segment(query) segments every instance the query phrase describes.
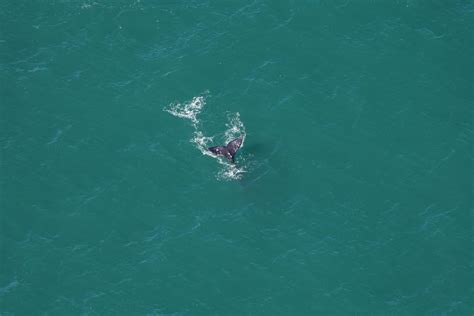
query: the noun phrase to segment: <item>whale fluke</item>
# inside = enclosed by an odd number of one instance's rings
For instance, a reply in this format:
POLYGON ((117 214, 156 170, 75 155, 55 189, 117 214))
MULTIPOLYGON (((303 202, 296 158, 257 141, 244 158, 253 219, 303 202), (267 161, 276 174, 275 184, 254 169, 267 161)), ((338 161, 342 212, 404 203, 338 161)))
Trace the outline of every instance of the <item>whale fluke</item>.
POLYGON ((219 156, 220 155, 224 156, 230 161, 233 163, 235 162, 235 156, 243 141, 243 137, 241 136, 229 142, 225 147, 223 146, 219 146, 209 147, 208 150, 209 150, 213 153, 219 156))

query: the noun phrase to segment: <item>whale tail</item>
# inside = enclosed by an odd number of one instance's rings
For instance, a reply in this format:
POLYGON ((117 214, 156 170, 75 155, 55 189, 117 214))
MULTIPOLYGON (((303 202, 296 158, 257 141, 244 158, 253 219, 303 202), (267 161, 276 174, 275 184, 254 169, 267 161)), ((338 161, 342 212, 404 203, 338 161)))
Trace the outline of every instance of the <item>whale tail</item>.
POLYGON ((227 159, 233 163, 235 163, 235 156, 238 150, 241 146, 243 141, 243 137, 241 136, 229 142, 225 147, 223 146, 219 146, 209 147, 208 149, 213 153, 217 155, 221 155, 226 157, 227 159))

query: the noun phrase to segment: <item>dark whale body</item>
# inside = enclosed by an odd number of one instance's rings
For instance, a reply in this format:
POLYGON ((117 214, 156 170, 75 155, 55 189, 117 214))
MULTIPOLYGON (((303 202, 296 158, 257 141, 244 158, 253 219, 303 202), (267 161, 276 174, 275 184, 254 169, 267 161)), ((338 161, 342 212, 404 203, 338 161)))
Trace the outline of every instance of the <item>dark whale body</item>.
POLYGON ((243 137, 241 136, 231 141, 225 146, 219 146, 209 147, 208 149, 213 153, 219 156, 225 156, 230 162, 234 163, 235 161, 235 156, 243 141, 243 137))

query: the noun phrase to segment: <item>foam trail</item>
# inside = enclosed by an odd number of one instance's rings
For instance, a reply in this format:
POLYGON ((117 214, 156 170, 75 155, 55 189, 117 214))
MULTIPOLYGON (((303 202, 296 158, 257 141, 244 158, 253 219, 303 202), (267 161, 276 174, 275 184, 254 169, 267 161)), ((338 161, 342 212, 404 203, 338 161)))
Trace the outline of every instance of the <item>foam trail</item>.
POLYGON ((241 179, 243 175, 246 171, 246 169, 243 165, 237 166, 237 165, 226 162, 221 158, 219 157, 218 159, 219 163, 224 167, 218 171, 217 178, 219 180, 223 180, 227 181, 232 180, 236 180, 241 179))
POLYGON ((194 132, 194 136, 190 141, 196 145, 196 146, 201 152, 204 155, 215 157, 208 149, 208 147, 210 147, 214 137, 204 136, 204 135, 201 131, 197 130, 194 132))
POLYGON ((240 117, 240 113, 236 112, 238 113, 229 114, 227 117, 229 122, 227 123, 226 124, 227 129, 225 133, 225 142, 227 143, 234 139, 239 137, 242 136, 243 138, 242 146, 245 139, 245 127, 243 123, 241 122, 240 117))
MULTIPOLYGON (((226 158, 216 156, 208 150, 208 147, 212 146, 215 136, 206 136, 200 129, 200 123, 198 116, 201 112, 205 104, 205 96, 197 96, 190 101, 183 104, 178 103, 170 104, 167 108, 163 109, 174 116, 190 120, 194 128, 193 136, 190 140, 200 152, 204 155, 212 157, 216 159, 222 167, 218 172, 216 176, 218 180, 229 180, 240 179, 246 171, 245 166, 240 162, 238 166, 229 162, 226 158)), ((228 123, 225 124, 227 128, 224 134, 224 140, 225 144, 238 137, 243 137, 242 148, 245 140, 245 125, 241 122, 239 113, 228 114, 228 123)))
POLYGON ((177 117, 185 118, 190 120, 196 128, 199 121, 197 116, 201 111, 205 104, 205 100, 203 96, 199 96, 193 98, 190 102, 183 104, 178 103, 172 104, 164 110, 177 117))

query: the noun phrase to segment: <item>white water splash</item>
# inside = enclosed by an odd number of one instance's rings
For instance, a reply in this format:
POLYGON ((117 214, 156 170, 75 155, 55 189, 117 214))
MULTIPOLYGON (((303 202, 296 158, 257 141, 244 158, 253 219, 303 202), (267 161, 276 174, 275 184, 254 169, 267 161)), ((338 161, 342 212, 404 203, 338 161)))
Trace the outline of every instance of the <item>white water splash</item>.
POLYGON ((215 157, 213 153, 208 150, 208 147, 210 147, 214 137, 206 136, 201 132, 203 131, 195 130, 193 138, 189 141, 195 144, 196 146, 201 152, 204 155, 215 157))
POLYGON ((241 165, 237 166, 236 164, 232 164, 220 157, 218 159, 219 163, 224 167, 219 170, 219 171, 217 175, 217 179, 219 180, 223 180, 227 181, 232 180, 236 180, 241 179, 243 175, 246 171, 245 165, 241 165))
POLYGON ((242 147, 244 142, 246 133, 244 124, 243 124, 240 119, 240 115, 237 111, 237 113, 229 114, 227 115, 228 121, 226 124, 227 129, 225 133, 225 142, 227 143, 234 139, 242 136, 243 138, 242 147))
MULTIPOLYGON (((199 96, 194 98, 190 101, 183 104, 178 103, 170 104, 167 108, 163 109, 174 116, 190 120, 194 128, 193 136, 190 140, 203 155, 209 156, 215 158, 222 167, 218 172, 216 176, 218 180, 226 180, 224 181, 240 179, 246 171, 245 165, 240 161, 238 165, 230 163, 226 158, 216 156, 207 149, 211 146, 220 144, 213 143, 215 136, 206 136, 201 130, 201 123, 198 117, 202 110, 205 104, 205 96, 199 96)), ((238 137, 243 137, 241 147, 243 147, 245 139, 245 125, 241 122, 239 113, 228 114, 228 123, 225 124, 227 128, 224 134, 224 145, 238 137)))
POLYGON ((196 126, 199 122, 197 116, 201 111, 205 104, 204 96, 199 96, 193 98, 190 102, 183 104, 178 103, 172 104, 164 110, 175 116, 188 119, 196 126))

